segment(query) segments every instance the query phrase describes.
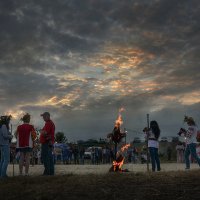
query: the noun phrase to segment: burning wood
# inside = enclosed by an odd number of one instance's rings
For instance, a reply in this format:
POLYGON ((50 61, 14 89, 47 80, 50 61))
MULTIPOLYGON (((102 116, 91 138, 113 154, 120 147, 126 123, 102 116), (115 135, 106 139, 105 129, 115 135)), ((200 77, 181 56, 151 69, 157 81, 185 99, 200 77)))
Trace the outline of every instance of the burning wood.
POLYGON ((122 147, 121 148, 119 152, 117 152, 116 160, 114 160, 112 165, 109 171, 112 172, 128 172, 128 171, 127 169, 123 170, 122 167, 124 163, 124 159, 125 159, 123 155, 121 154, 127 149, 128 149, 129 146, 130 148, 130 144, 127 144, 122 147))
POLYGON ((123 123, 121 112, 125 110, 124 108, 120 108, 119 111, 117 120, 115 121, 115 125, 113 131, 107 135, 107 138, 111 138, 109 139, 115 144, 114 159, 112 166, 109 171, 111 172, 115 172, 120 171, 120 172, 125 171, 129 171, 127 170, 122 170, 122 166, 124 162, 124 157, 122 156, 122 152, 130 146, 130 144, 128 144, 122 147, 118 153, 117 150, 117 146, 120 142, 122 138, 126 136, 126 132, 122 132, 120 127, 123 123))
POLYGON ((117 171, 122 172, 122 166, 124 162, 124 157, 121 155, 119 155, 116 160, 114 160, 111 169, 110 167, 110 172, 119 172, 117 171))
POLYGON ((121 147, 121 152, 123 152, 130 147, 130 144, 127 144, 121 147))
POLYGON ((122 138, 126 136, 126 133, 121 131, 121 128, 120 128, 123 123, 121 112, 125 110, 124 108, 120 108, 117 120, 115 121, 115 125, 113 130, 111 134, 110 132, 107 136, 107 138, 109 138, 116 144, 120 142, 122 138))

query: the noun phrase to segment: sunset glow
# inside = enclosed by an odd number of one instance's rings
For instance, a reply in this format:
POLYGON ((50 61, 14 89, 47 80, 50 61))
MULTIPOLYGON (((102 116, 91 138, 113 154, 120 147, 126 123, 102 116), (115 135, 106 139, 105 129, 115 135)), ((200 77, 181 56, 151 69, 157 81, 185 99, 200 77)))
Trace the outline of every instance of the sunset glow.
MULTIPOLYGON (((199 35, 197 30, 199 22, 199 2, 192 0, 190 2, 147 0, 125 1, 69 1, 48 1, 40 2, 33 1, 15 2, 2 0, 0 14, 2 18, 1 28, 2 32, 0 43, 1 48, 0 71, 0 110, 2 114, 11 114, 13 118, 13 124, 17 124, 22 114, 27 112, 31 114, 35 126, 42 127, 43 123, 40 114, 45 111, 49 111, 55 122, 57 130, 65 132, 69 140, 75 140, 93 138, 104 138, 106 133, 112 129, 116 119, 126 127, 140 132, 146 124, 146 114, 150 113, 150 119, 158 120, 164 136, 176 133, 184 115, 192 116, 196 120, 199 127, 200 92, 199 87, 200 78, 199 35), (122 106, 127 110, 119 112, 119 119, 116 114, 122 106)), ((136 135, 130 134, 128 139, 132 140, 136 135)))

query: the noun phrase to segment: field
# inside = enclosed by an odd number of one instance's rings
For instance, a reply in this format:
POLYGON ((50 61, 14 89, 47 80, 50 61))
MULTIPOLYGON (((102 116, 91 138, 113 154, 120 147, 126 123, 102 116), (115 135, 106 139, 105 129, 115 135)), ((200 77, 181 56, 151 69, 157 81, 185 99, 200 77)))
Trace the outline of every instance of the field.
POLYGON ((118 200, 122 199, 131 200, 139 200, 143 199, 154 200, 158 199, 167 200, 171 200, 175 199, 186 200, 190 199, 195 200, 200 199, 200 171, 197 165, 193 164, 192 166, 192 170, 188 171, 183 170, 184 164, 170 163, 172 164, 163 164, 162 167, 163 171, 154 173, 146 171, 146 165, 124 165, 130 172, 115 172, 109 173, 108 170, 109 165, 101 165, 97 166, 93 165, 56 165, 56 176, 41 176, 43 166, 41 165, 35 166, 30 168, 30 174, 32 175, 27 177, 23 176, 17 176, 17 171, 14 177, 12 175, 12 165, 9 166, 9 178, 5 180, 0 180, 0 196, 2 200, 13 199, 49 200, 58 199, 77 199, 98 200, 102 199, 104 200, 109 199, 118 200), (180 169, 178 170, 177 165, 180 169))

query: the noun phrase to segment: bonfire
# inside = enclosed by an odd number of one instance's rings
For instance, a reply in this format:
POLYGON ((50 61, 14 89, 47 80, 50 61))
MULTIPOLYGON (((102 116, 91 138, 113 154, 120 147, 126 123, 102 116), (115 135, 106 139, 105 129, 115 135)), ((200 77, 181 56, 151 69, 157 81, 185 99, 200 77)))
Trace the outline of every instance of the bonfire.
POLYGON ((121 112, 124 111, 124 108, 121 108, 119 111, 118 117, 116 121, 115 120, 115 125, 113 130, 111 134, 110 132, 107 136, 107 138, 109 138, 113 143, 114 141, 115 147, 115 158, 116 160, 117 147, 117 143, 118 145, 121 141, 123 137, 124 138, 126 136, 126 132, 122 132, 121 130, 121 126, 123 123, 121 112))
POLYGON ((128 172, 128 171, 127 169, 123 170, 122 167, 123 166, 125 157, 123 156, 123 152, 130 147, 130 144, 125 144, 127 145, 122 146, 120 150, 121 151, 118 151, 116 155, 116 159, 114 160, 110 169, 108 170, 111 172, 128 172))
POLYGON ((124 162, 124 156, 122 154, 126 148, 127 149, 130 145, 131 144, 127 144, 120 149, 120 151, 117 151, 117 146, 126 135, 126 134, 125 130, 123 133, 121 130, 121 126, 123 123, 121 112, 124 111, 124 108, 121 108, 119 111, 117 120, 115 121, 115 125, 113 130, 111 134, 110 132, 107 136, 114 144, 115 145, 114 156, 114 160, 112 166, 109 171, 117 172, 118 171, 129 171, 127 170, 122 170, 122 166, 124 162))

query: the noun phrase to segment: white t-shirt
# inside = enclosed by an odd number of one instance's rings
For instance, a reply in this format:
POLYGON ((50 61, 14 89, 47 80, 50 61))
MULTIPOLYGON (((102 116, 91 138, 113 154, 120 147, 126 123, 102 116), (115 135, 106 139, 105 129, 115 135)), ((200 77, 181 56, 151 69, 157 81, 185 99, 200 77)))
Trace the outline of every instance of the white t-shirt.
POLYGON ((150 129, 149 134, 148 143, 148 147, 160 148, 159 147, 159 143, 157 139, 156 140, 155 135, 150 129))
POLYGON ((188 129, 186 135, 186 144, 196 143, 197 141, 196 142, 197 131, 197 127, 195 126, 188 126, 188 129))

